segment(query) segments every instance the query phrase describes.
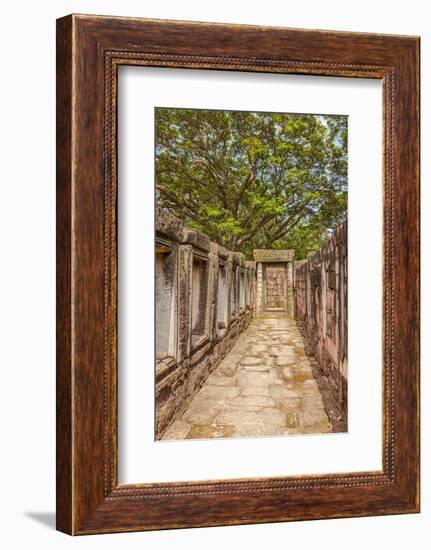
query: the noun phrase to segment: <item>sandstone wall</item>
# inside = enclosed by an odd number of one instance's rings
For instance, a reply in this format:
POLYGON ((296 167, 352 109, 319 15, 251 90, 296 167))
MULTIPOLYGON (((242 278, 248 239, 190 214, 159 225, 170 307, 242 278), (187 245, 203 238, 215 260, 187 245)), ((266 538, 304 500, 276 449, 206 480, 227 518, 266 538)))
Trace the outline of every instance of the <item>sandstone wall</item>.
POLYGON ((332 238, 316 253, 308 259, 295 263, 294 287, 295 301, 295 315, 299 326, 303 334, 308 351, 314 354, 319 365, 328 379, 345 413, 347 413, 347 345, 348 341, 347 314, 347 276, 347 259, 348 255, 347 244, 347 221, 337 228, 332 238))
POLYGON ((251 321, 255 291, 255 262, 245 261, 242 254, 231 252, 212 242, 205 234, 185 228, 180 220, 161 209, 156 210, 156 258, 156 439, 160 438, 170 423, 181 416, 208 376, 232 348, 236 340, 251 321))

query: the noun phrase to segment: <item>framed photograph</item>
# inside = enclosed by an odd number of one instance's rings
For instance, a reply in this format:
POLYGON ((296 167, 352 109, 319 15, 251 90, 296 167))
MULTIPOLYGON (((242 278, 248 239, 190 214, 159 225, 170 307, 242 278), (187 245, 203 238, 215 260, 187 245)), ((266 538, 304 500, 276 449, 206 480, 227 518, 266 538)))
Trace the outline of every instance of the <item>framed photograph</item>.
POLYGON ((57 528, 70 535, 419 512, 419 37, 79 15, 71 15, 57 20, 57 528))

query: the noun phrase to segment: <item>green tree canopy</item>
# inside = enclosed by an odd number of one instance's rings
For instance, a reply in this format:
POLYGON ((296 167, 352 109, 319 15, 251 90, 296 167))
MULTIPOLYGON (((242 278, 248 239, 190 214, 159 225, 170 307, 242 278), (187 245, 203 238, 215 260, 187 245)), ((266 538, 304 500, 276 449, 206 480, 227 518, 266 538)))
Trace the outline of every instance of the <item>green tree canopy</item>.
POLYGON ((294 248, 298 259, 319 246, 327 233, 346 217, 347 207, 347 116, 331 116, 156 108, 156 202, 184 221, 186 225, 200 230, 229 249, 243 251, 249 258, 253 248, 294 248))

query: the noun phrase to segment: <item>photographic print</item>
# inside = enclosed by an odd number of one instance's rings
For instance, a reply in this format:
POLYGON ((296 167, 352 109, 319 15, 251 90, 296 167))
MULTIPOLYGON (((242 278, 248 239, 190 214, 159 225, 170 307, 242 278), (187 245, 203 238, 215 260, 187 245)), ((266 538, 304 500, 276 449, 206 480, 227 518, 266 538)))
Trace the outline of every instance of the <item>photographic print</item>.
POLYGON ((191 109, 157 107, 155 111, 155 331, 156 356, 155 377, 156 415, 155 440, 178 440, 319 434, 347 432, 347 313, 348 263, 347 234, 348 156, 348 116, 335 115, 191 109))
POLYGON ((59 531, 75 535, 415 513, 420 511, 420 394, 419 389, 420 177, 420 37, 408 36, 72 14, 57 20, 57 226, 56 526, 59 531))

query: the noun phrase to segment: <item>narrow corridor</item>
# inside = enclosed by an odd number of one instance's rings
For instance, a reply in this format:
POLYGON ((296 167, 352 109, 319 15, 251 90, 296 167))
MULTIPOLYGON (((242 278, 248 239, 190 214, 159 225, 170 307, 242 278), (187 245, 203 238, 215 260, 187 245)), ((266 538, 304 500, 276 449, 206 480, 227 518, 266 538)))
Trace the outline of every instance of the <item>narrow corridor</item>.
POLYGON ((314 377, 311 361, 305 352, 302 337, 294 319, 274 315, 270 317, 253 319, 249 327, 243 332, 230 352, 210 375, 181 418, 173 422, 163 435, 164 440, 262 436, 298 434, 327 433, 334 430, 325 408, 321 391, 323 383, 314 377))

